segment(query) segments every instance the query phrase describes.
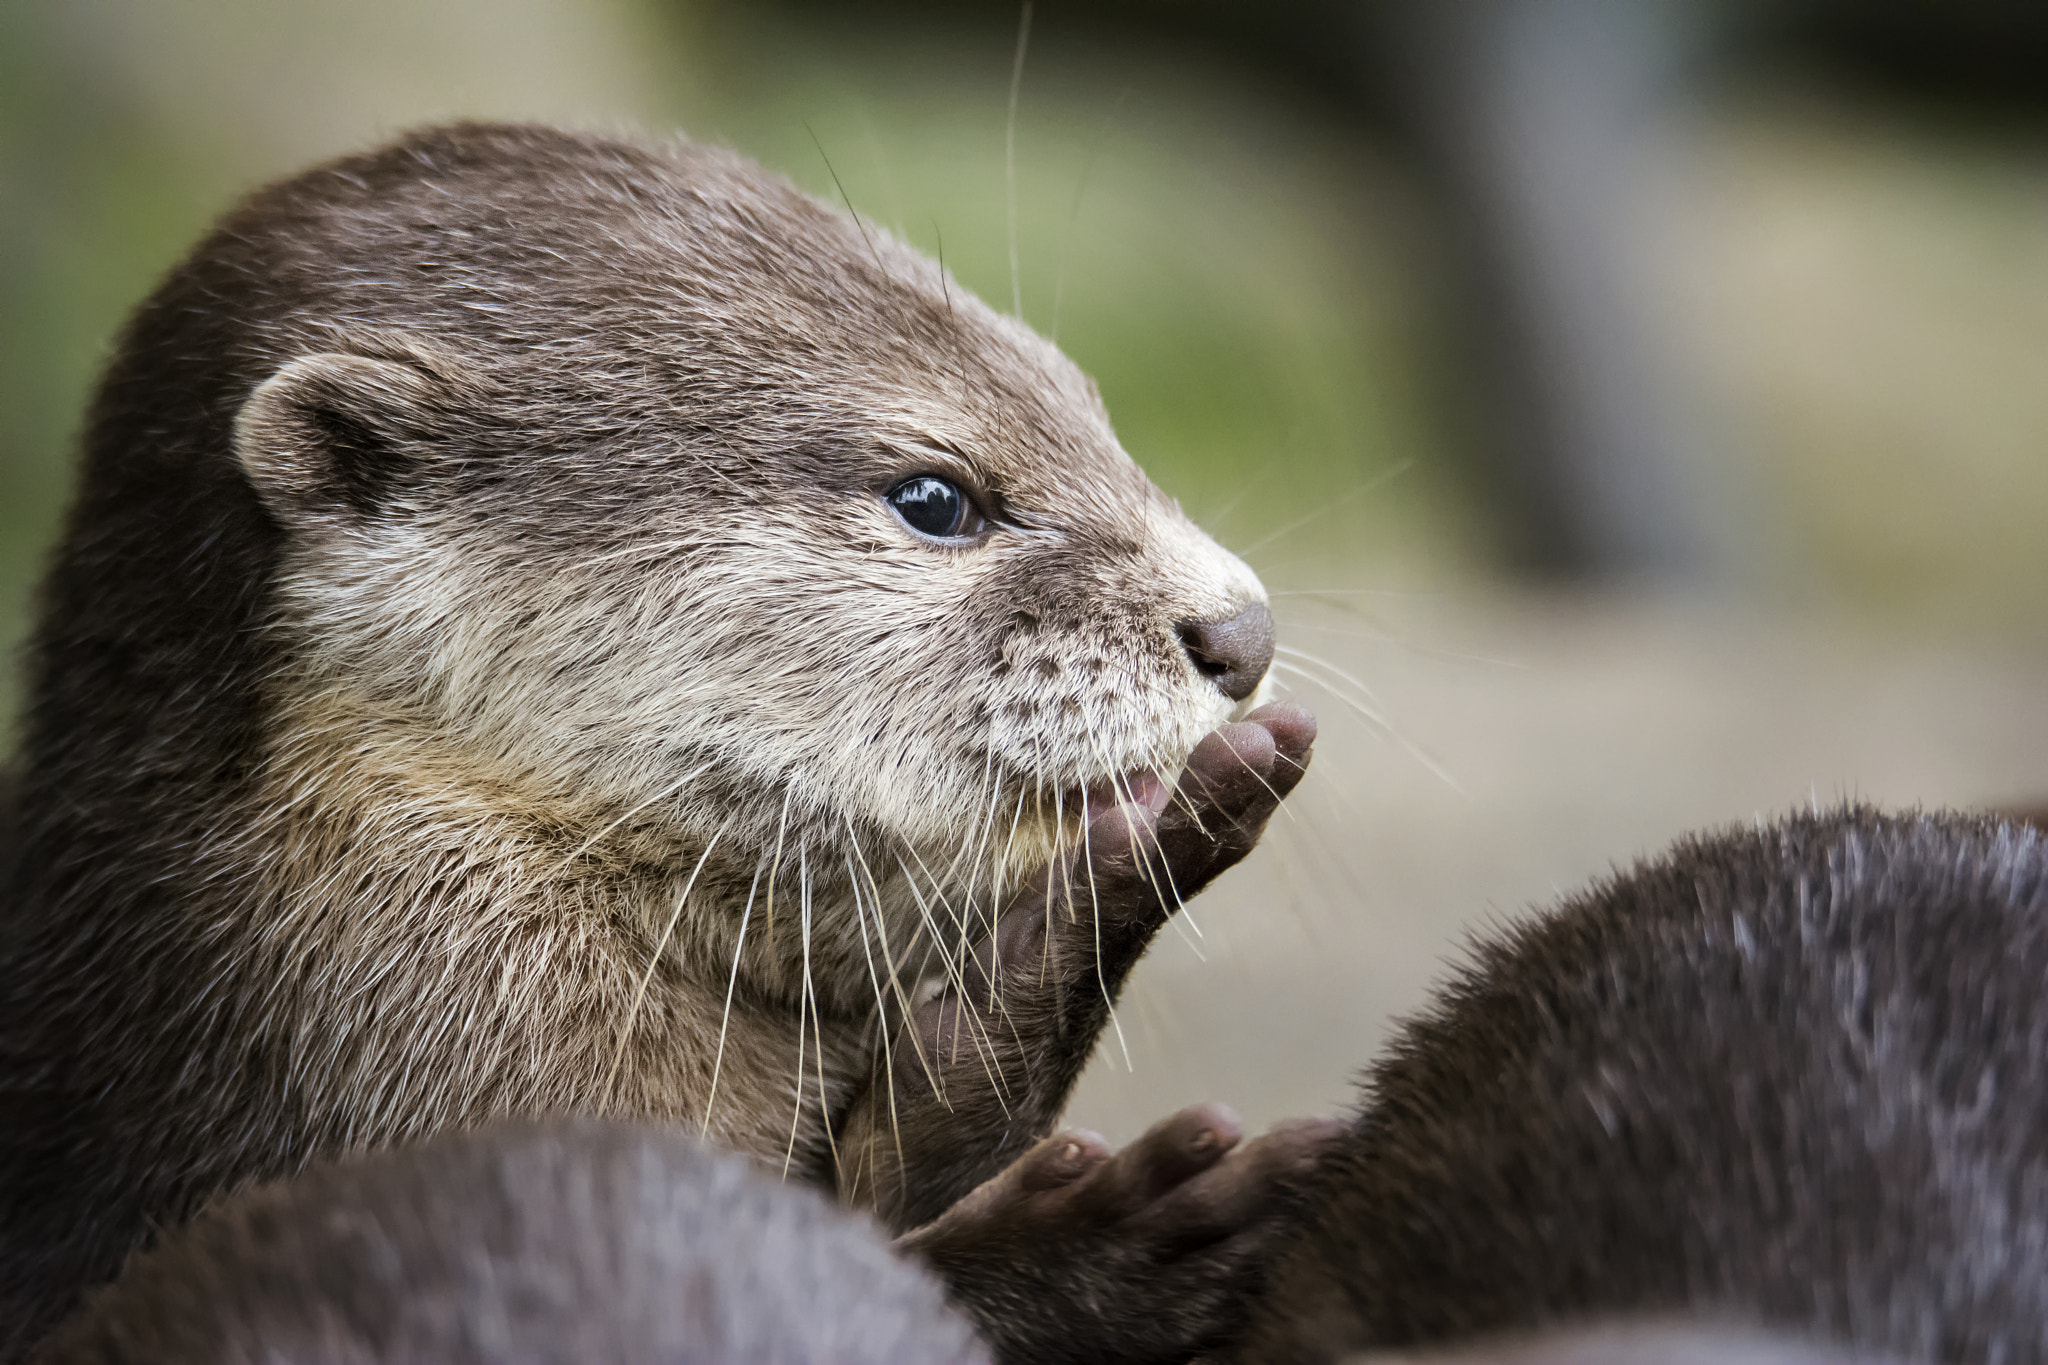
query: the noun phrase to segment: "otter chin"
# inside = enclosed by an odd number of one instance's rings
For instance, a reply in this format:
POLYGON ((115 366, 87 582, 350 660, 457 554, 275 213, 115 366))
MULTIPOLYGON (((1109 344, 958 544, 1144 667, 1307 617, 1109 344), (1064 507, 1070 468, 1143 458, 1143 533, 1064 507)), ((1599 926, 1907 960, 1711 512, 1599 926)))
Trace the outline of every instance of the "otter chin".
POLYGON ((148 1236, 222 1190, 327 1156, 503 1118, 577 1114, 675 1123, 857 1202, 895 1190, 894 1223, 985 1177, 1044 1133, 1101 1027, 1101 1010, 1171 905, 1243 855, 1306 761, 1313 722, 1262 701, 1274 630, 1258 577, 1193 525, 1120 448, 1093 382, 1019 320, 992 312, 918 252, 727 151, 498 125, 429 129, 261 190, 225 217, 132 316, 87 418, 80 488, 41 598, 18 794, 0 1037, 3 1316, 20 1342, 148 1236), (919 1042, 918 1002, 986 980, 1005 907, 1023 896, 1070 967, 1039 1036, 1012 1038, 1022 1090, 978 1109, 950 1093, 911 1134, 902 1072, 949 1083, 919 1042), (1082 961, 1057 925, 1128 910, 1113 963, 1082 961), (949 1152, 944 1181, 903 1165, 912 1149, 949 1152), (1101 817, 1121 811, 1131 832, 1105 851, 1101 817), (1197 748, 1220 725, 1236 736, 1205 759, 1197 748))

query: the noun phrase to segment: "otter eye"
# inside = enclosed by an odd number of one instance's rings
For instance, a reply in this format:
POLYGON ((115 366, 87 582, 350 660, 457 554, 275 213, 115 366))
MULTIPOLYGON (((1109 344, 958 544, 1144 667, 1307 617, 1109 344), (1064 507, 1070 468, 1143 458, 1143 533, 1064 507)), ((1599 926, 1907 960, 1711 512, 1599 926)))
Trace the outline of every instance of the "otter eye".
POLYGON ((955 483, 930 475, 920 475, 904 480, 884 495, 885 500, 909 527, 927 536, 940 539, 958 538, 974 534, 981 529, 982 520, 965 493, 955 483))

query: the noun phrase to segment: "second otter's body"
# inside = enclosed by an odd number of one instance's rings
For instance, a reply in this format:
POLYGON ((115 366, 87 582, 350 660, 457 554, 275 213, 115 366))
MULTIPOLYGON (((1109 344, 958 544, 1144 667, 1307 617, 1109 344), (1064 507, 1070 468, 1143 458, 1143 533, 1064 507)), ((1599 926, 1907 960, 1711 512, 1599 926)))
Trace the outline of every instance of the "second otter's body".
POLYGON ((810 1189, 789 1186, 671 1131, 582 1122, 443 1136, 415 1148, 331 1163, 221 1202, 142 1256, 34 1353, 35 1365, 200 1365, 282 1360, 301 1365, 727 1365, 833 1361, 853 1365, 988 1365, 986 1352, 928 1274, 894 1256, 865 1220, 850 1219, 810 1189))
MULTIPOLYGON (((1491 942, 1371 1071, 1361 1118, 1315 1176, 1306 1217, 1274 1264, 1255 1330, 1232 1359, 1268 1363, 1336 1360, 1364 1347, 1409 1352, 1588 1322, 1661 1320, 1787 1333, 1855 1358, 2014 1365, 2048 1358, 2048 843, 2028 828, 1959 815, 1889 817, 1853 810, 1694 840, 1491 942)), ((1530 1347, 1530 1360, 1657 1360, 1682 1331, 1530 1347)))

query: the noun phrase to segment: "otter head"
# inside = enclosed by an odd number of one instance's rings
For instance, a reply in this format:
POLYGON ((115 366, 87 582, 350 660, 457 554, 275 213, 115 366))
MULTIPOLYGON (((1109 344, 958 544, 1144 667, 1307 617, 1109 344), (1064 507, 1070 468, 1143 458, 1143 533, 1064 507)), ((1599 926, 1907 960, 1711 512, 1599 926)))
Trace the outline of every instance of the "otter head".
POLYGON ((700 848, 715 840, 748 867, 769 847, 803 847, 828 867, 856 849, 959 858, 1014 872, 1043 857, 1087 797, 1180 765, 1197 741, 1258 691, 1272 653, 1272 624, 1255 574, 1193 526, 1120 449, 1091 381, 1023 324, 988 310, 917 252, 724 152, 688 144, 658 151, 542 130, 473 128, 433 131, 286 185, 269 240, 252 243, 293 305, 261 331, 266 359, 235 422, 234 454, 283 536, 277 628, 295 635, 303 677, 529 803, 598 808, 609 822, 700 848))

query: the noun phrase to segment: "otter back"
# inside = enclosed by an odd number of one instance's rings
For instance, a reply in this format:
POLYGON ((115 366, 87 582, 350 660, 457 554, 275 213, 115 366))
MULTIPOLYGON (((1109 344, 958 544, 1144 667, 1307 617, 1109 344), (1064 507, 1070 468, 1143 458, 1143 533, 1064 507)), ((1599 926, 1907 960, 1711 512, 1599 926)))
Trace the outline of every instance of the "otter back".
POLYGON ((1414 1346, 1600 1318, 1685 1316, 1792 1332, 1902 1359, 2009 1363, 2048 1359, 2048 846, 2026 828, 1958 815, 1890 817, 1857 808, 1694 840, 1488 942, 1370 1072, 1356 1130, 1321 1170, 1304 1225, 1278 1260, 1242 1360, 1324 1361, 1349 1348, 1414 1346))
POLYGON ((219 1362, 288 1360, 306 1365, 518 1365, 699 1365, 815 1361, 974 1365, 988 1358, 932 1278, 894 1256, 869 1222, 834 1209, 814 1191, 782 1185, 749 1169, 744 1160, 659 1131, 587 1122, 446 1137, 407 1151, 325 1166, 222 1202, 142 1256, 34 1354, 38 1365, 215 1365, 219 1362))

